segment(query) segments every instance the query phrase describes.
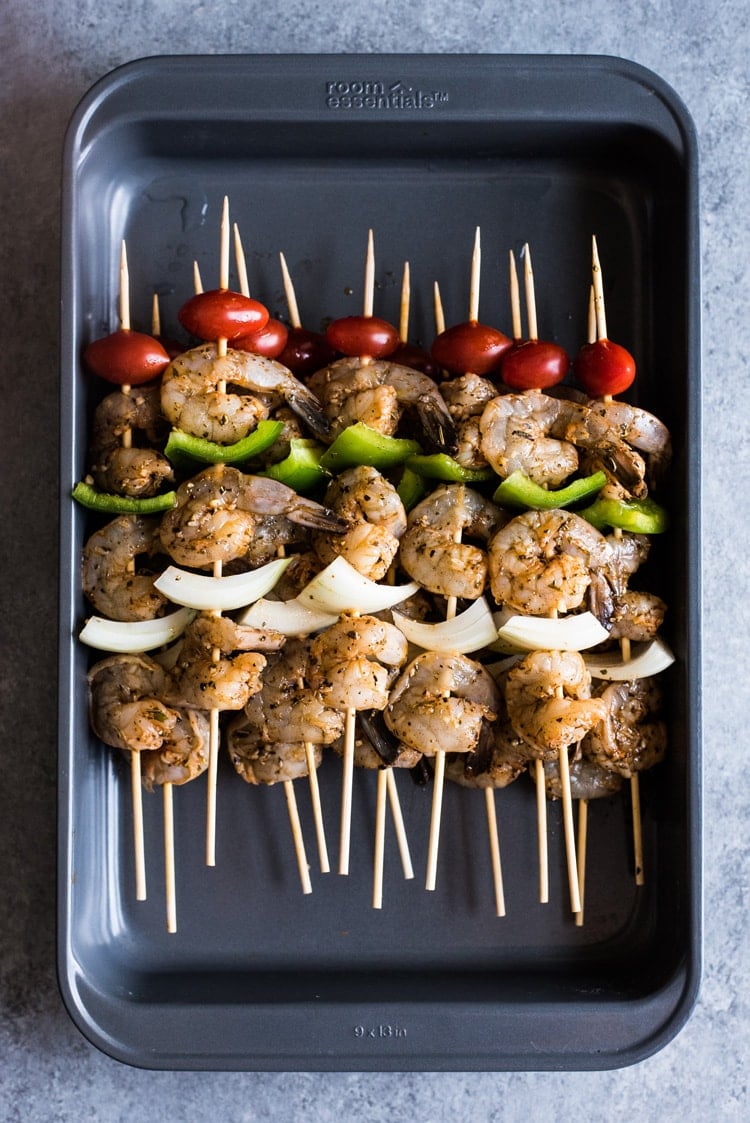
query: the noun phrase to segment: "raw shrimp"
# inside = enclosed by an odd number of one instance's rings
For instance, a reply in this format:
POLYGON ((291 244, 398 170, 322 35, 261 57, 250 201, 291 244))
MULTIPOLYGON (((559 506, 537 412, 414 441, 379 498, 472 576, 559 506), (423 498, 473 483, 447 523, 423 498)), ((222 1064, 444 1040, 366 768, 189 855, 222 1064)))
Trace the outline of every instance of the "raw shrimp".
POLYGON ((433 450, 453 453, 456 447, 455 426, 437 384, 425 374, 386 360, 374 360, 365 364, 357 357, 339 359, 314 374, 308 383, 321 400, 331 425, 331 440, 350 424, 360 421, 388 436, 395 434, 404 409, 416 411, 422 433, 433 450))
POLYGON ((260 420, 267 418, 271 409, 282 399, 300 416, 315 435, 324 438, 329 434, 329 424, 315 395, 283 365, 266 357, 230 349, 225 356, 219 357, 214 343, 199 346, 176 357, 162 374, 161 403, 164 414, 173 425, 196 436, 225 444, 236 442, 253 430, 260 420), (230 392, 230 387, 236 387, 246 393, 230 392), (226 393, 219 390, 222 381, 227 387, 226 393))
POLYGON ((497 506, 464 484, 445 484, 435 489, 410 512, 406 532, 401 540, 400 563, 409 576, 431 592, 460 598, 475 599, 481 595, 487 583, 488 567, 486 551, 471 543, 459 540, 464 536, 486 543, 502 523, 504 516, 497 506))
POLYGON ((407 640, 394 625, 371 616, 344 613, 338 622, 317 635, 310 644, 309 684, 319 695, 326 705, 334 708, 362 710, 383 709, 388 700, 388 690, 396 671, 407 659, 407 640))
POLYGON ((172 466, 163 454, 152 447, 123 447, 122 439, 125 432, 135 433, 136 437, 142 432, 151 446, 163 439, 165 426, 160 409, 160 392, 158 383, 130 387, 126 392, 116 391, 106 396, 98 405, 94 416, 91 454, 92 462, 90 471, 96 485, 101 491, 134 497, 147 497, 156 495, 163 485, 174 480, 172 466))
MULTIPOLYGON (((363 711, 358 714, 355 737, 354 766, 369 770, 374 770, 389 767, 411 769, 418 765, 422 757, 421 752, 402 743, 393 737, 385 724, 382 711, 363 711)), ((345 741, 341 738, 331 745, 336 755, 342 755, 345 741)))
POLYGON ((207 770, 209 758, 210 725, 206 713, 198 709, 176 707, 177 721, 170 737, 158 750, 143 752, 141 758, 142 780, 145 788, 150 792, 156 786, 168 783, 180 785, 188 782, 207 770))
MULTIPOLYGON (((227 744, 230 758, 236 771, 246 783, 272 785, 279 782, 292 781, 309 775, 307 753, 305 742, 270 742, 263 740, 258 729, 244 713, 233 719, 227 729, 227 744)), ((322 748, 318 745, 313 747, 313 756, 316 769, 322 759, 322 748)))
POLYGON ((294 522, 338 533, 346 529, 346 522, 311 500, 304 498, 282 483, 265 477, 245 475, 237 469, 215 464, 182 484, 177 491, 177 506, 163 515, 160 531, 163 547, 177 564, 203 569, 218 561, 227 562, 243 556, 249 550, 254 534, 257 516, 282 515, 294 522))
POLYGON ((508 671, 505 692, 509 718, 514 731, 528 743, 534 756, 545 758, 581 741, 585 734, 606 716, 607 706, 600 698, 591 698, 591 677, 579 652, 534 651, 524 657, 508 671))
POLYGON ((658 470, 666 466, 671 456, 671 439, 668 428, 655 415, 620 399, 594 400, 585 405, 571 403, 565 437, 582 448, 595 448, 622 442, 650 456, 653 467, 658 470))
POLYGON ((167 674, 158 663, 144 655, 114 655, 98 663, 89 671, 90 717, 93 730, 104 743, 113 747, 141 753, 141 766, 144 785, 150 791, 155 784, 187 782, 205 770, 208 760, 209 722, 204 712, 165 703, 170 690, 167 674))
POLYGON ((500 694, 492 677, 481 665, 463 655, 425 652, 412 661, 393 686, 384 715, 386 725, 399 740, 426 755, 433 756, 439 751, 464 753, 473 751, 479 742, 484 722, 494 721, 500 711, 500 694))
POLYGON ((604 718, 587 734, 582 746, 585 756, 603 768, 612 770, 627 778, 633 773, 653 767, 663 759, 667 745, 666 725, 660 716, 662 698, 660 689, 653 678, 643 678, 632 681, 603 684, 597 691, 597 700, 605 706, 604 718))
POLYGON ((549 396, 537 389, 521 393, 497 395, 486 405, 480 419, 481 451, 495 471, 504 478, 518 469, 540 485, 559 486, 578 468, 578 454, 571 441, 561 439, 561 432, 572 404, 566 400, 549 396))
POLYGON ((284 643, 284 637, 277 633, 236 624, 228 617, 203 615, 196 618, 185 631, 172 673, 176 695, 187 705, 206 710, 240 710, 245 706, 250 696, 261 688, 261 675, 267 660, 260 650, 276 650, 284 643))
MULTIPOLYGON (((571 795, 573 799, 590 800, 607 797, 619 791, 622 786, 622 777, 610 770, 604 768, 580 755, 569 763, 569 772, 571 795)), ((548 799, 557 800, 562 798, 562 793, 558 759, 552 759, 543 763, 546 795, 548 799)))
POLYGON ((250 698, 245 708, 247 717, 264 742, 275 743, 307 742, 320 745, 332 743, 344 730, 344 714, 324 705, 316 693, 306 683, 309 658, 310 641, 306 639, 289 639, 280 654, 270 658, 264 671, 261 691, 250 698))
POLYGON ((494 724, 485 723, 476 749, 470 753, 455 754, 446 760, 446 778, 464 787, 502 789, 516 780, 528 767, 529 755, 528 747, 512 728, 506 714, 502 714, 494 724))
POLYGON ((337 537, 321 533, 313 535, 313 546, 324 565, 341 555, 362 574, 374 581, 384 577, 397 553, 400 539, 406 530, 407 518, 403 504, 394 486, 373 466, 357 466, 344 471, 329 484, 325 496, 325 505, 349 521, 349 529, 337 537))
POLYGON ((613 639, 627 638, 635 642, 651 640, 655 637, 663 623, 667 608, 665 602, 654 594, 642 591, 627 590, 615 599, 614 608, 611 620, 610 635, 613 639))
POLYGON ((141 555, 153 556, 160 551, 159 520, 143 516, 121 515, 91 535, 84 546, 82 583, 84 593, 98 613, 110 619, 120 621, 133 621, 154 619, 161 614, 167 603, 166 598, 153 588, 154 575, 134 572, 135 559, 141 555))
POLYGON ((494 535, 489 543, 488 558, 492 593, 498 602, 532 615, 545 616, 578 608, 583 602, 594 571, 605 571, 612 560, 611 548, 605 537, 585 520, 572 512, 554 509, 541 511, 531 510, 515 517, 494 535))

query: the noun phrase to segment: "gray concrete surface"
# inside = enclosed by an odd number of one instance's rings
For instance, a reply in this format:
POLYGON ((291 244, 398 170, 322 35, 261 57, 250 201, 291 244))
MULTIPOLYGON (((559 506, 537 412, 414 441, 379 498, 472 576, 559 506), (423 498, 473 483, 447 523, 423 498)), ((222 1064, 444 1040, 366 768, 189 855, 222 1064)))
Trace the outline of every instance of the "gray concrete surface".
POLYGON ((0 1119, 5 1121, 228 1120, 494 1120, 739 1119, 748 1118, 748 947, 747 743, 748 543, 750 464, 747 331, 749 234, 748 9, 744 1, 564 0, 560 3, 419 0, 403 6, 352 0, 345 7, 301 2, 122 0, 6 0, 0 25, 0 280, 5 341, 0 362, 9 430, 2 436, 4 536, 2 556, 2 778, 0 796, 0 1119), (599 53, 625 56, 655 70, 677 90, 695 118, 701 151, 705 382, 705 971, 700 1000, 685 1030, 657 1055, 629 1069, 598 1073, 443 1074, 212 1074, 149 1072, 123 1067, 92 1048, 71 1024, 58 996, 55 974, 55 658, 60 164, 63 131, 77 101, 93 81, 120 63, 149 53, 471 51, 490 52, 599 53))

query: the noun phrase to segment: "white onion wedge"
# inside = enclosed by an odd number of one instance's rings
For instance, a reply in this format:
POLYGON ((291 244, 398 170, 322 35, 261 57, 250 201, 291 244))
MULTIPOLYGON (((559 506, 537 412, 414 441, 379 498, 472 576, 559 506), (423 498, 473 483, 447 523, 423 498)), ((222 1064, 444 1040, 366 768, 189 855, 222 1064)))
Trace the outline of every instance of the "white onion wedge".
POLYGON ((419 586, 415 581, 401 586, 380 584, 365 577, 340 555, 312 579, 298 595, 297 599, 305 605, 318 611, 339 614, 345 611, 356 611, 366 613, 381 611, 390 608, 419 591, 419 586))
POLYGON ((288 636, 299 636, 308 635, 330 626, 338 620, 338 615, 319 611, 302 604, 297 598, 287 601, 274 601, 261 598, 243 612, 238 619, 239 623, 262 629, 271 629, 288 636))
POLYGON ((498 642, 496 649, 510 652, 542 650, 581 651, 607 641, 609 634, 590 611, 554 619, 510 613, 506 610, 495 614, 498 642))
POLYGON ((395 611, 392 612, 393 621, 410 642, 426 650, 445 653, 454 652, 463 654, 479 650, 493 643, 497 635, 497 629, 491 612, 483 596, 470 605, 468 609, 453 618, 432 624, 411 619, 395 611))
POLYGON ((175 603, 203 611, 217 610, 230 611, 247 606, 262 597, 273 588, 292 559, 280 557, 259 568, 245 573, 216 577, 194 573, 172 566, 168 567, 154 583, 155 588, 175 603))
POLYGON ((95 615, 88 619, 79 635, 79 639, 84 643, 99 650, 120 653, 136 653, 154 650, 169 643, 180 635, 196 615, 192 608, 184 607, 166 616, 148 621, 123 622, 113 621, 95 615))
POLYGON ((674 662, 674 656, 667 645, 658 637, 651 641, 631 648, 631 657, 625 661, 618 652, 584 656, 584 660, 589 671, 593 678, 617 681, 628 681, 657 674, 664 670, 674 662))

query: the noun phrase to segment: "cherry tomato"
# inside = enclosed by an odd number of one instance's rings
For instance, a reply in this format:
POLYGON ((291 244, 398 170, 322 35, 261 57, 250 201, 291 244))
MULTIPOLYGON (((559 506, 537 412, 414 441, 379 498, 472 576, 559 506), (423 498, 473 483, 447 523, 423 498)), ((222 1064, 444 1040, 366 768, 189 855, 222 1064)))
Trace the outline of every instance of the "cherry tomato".
POLYGON ((268 310, 258 301, 231 290, 215 289, 196 294, 183 305, 178 314, 179 322, 193 335, 204 340, 216 340, 222 337, 230 341, 263 327, 269 318, 268 310))
POLYGON ((629 388, 635 379, 636 367, 634 358, 624 347, 607 339, 602 339, 584 345, 576 356, 573 367, 574 373, 584 390, 592 397, 620 394, 629 388))
POLYGON ((512 340, 495 328, 473 321, 468 321, 448 328, 435 339, 431 351, 433 357, 440 367, 446 369, 454 374, 463 374, 469 372, 481 375, 490 374, 498 369, 502 356, 512 345, 512 340))
POLYGON ((326 337, 331 346, 344 355, 349 356, 366 356, 374 358, 381 358, 389 355, 399 343, 398 330, 386 321, 374 316, 355 315, 334 320, 326 330, 326 337))
POLYGON ((299 377, 305 378, 333 362, 338 353, 329 343, 324 334, 301 328, 289 328, 286 345, 283 350, 277 357, 279 361, 299 377))
POLYGON ((415 345, 401 342, 388 357, 392 362, 417 370, 435 380, 440 379, 440 368, 429 352, 415 345))
POLYGON ((537 340, 528 340, 515 343, 503 356, 500 369, 503 382, 509 387, 519 390, 547 388, 561 382, 566 376, 569 366, 569 357, 562 347, 552 342, 537 340))
POLYGON ((85 349, 83 357, 86 366, 95 374, 110 382, 121 385, 137 385, 154 379, 165 370, 171 359, 163 345, 151 336, 131 330, 120 329, 93 342, 85 349))
POLYGON ((253 353, 275 359, 279 356, 286 346, 288 332, 286 326, 276 318, 269 318, 266 324, 261 328, 233 340, 232 345, 234 349, 253 353))

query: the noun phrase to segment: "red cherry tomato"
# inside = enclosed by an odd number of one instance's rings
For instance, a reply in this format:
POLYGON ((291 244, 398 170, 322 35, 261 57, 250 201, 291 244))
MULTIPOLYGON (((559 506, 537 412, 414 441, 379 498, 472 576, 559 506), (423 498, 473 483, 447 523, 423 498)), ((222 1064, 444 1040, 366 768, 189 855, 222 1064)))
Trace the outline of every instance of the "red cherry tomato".
POLYGON ((569 366, 569 357, 562 347, 552 342, 537 340, 527 340, 521 342, 517 342, 503 355, 500 368, 502 380, 507 386, 517 390, 542 389, 555 385, 565 379, 569 366))
POLYGON ((233 340, 232 345, 234 349, 253 353, 270 358, 277 358, 286 346, 288 332, 286 326, 276 318, 270 318, 262 328, 233 340))
POLYGON ((289 329, 285 347, 277 357, 279 361, 299 377, 305 378, 333 362, 338 353, 328 342, 325 335, 301 327, 289 329))
POLYGON ((435 380, 440 379, 440 368, 432 357, 430 353, 419 347, 408 343, 400 343, 397 347, 388 357, 392 362, 417 370, 435 380))
POLYGON ((607 339, 600 339, 581 348, 575 359, 573 369, 576 377, 585 391, 592 397, 620 394, 629 388, 635 379, 636 367, 634 358, 624 347, 607 339))
POLYGON ((91 343, 85 350, 83 356, 85 364, 93 373, 110 382, 121 385, 137 385, 154 379, 165 370, 170 361, 170 356, 161 344, 151 336, 131 330, 120 329, 91 343))
POLYGON ((433 357, 439 366, 455 374, 474 373, 482 376, 498 370, 502 356, 513 344, 511 339, 495 328, 475 321, 468 321, 448 328, 435 339, 431 351, 433 357))
POLYGON ((348 356, 366 356, 374 358, 381 358, 389 355, 399 343, 398 330, 385 320, 372 316, 356 315, 341 318, 333 321, 326 330, 326 337, 330 345, 342 354, 348 356))
POLYGON ((239 337, 262 328, 269 319, 269 312, 260 302, 231 290, 215 289, 196 294, 183 305, 178 314, 178 318, 183 327, 193 335, 204 340, 216 340, 222 337, 232 342, 239 337))

